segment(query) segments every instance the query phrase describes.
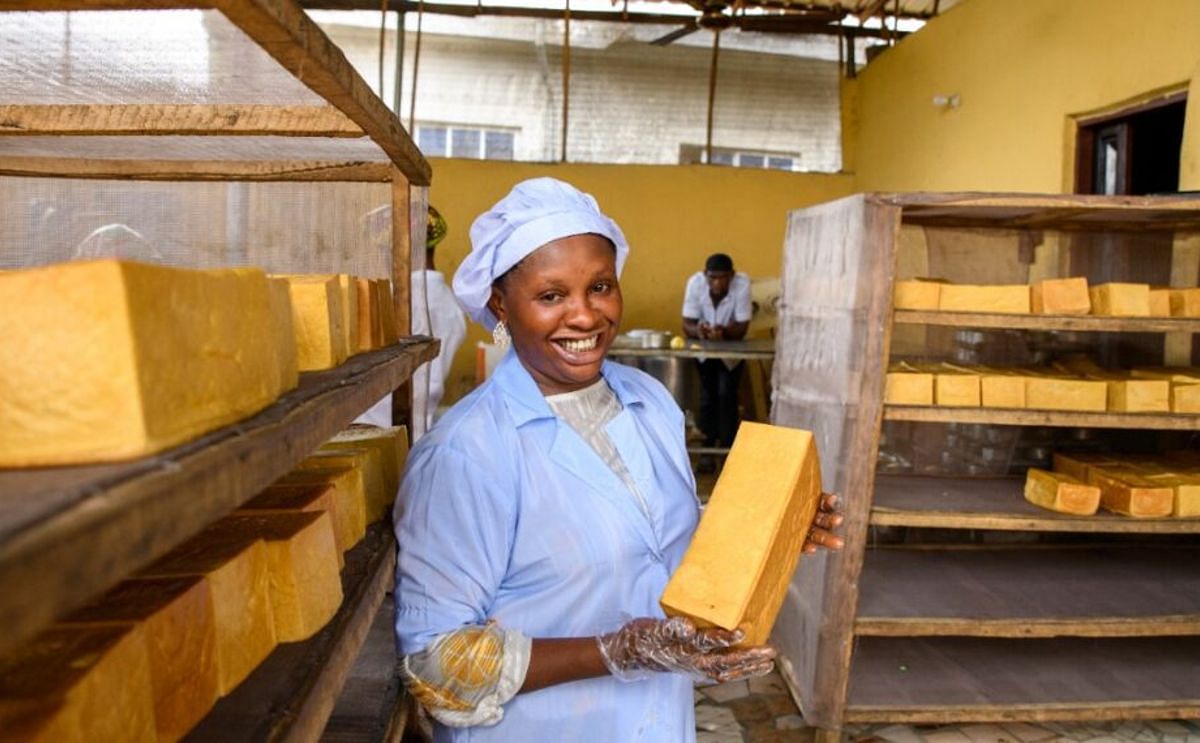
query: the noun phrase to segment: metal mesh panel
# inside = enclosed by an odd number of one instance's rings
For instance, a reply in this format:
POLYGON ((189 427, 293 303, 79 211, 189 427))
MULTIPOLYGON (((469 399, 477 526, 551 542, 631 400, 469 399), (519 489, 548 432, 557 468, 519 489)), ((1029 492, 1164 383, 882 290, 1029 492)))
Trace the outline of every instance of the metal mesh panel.
POLYGON ((0 268, 13 268, 100 256, 117 256, 181 266, 204 267, 254 265, 271 272, 347 272, 366 277, 391 277, 390 183, 218 183, 150 182, 0 177, 0 268))
POLYGON ((126 104, 149 103, 172 104, 229 103, 291 105, 322 105, 326 102, 297 80, 217 10, 154 10, 144 11, 4 12, 0 31, 0 104, 126 104))

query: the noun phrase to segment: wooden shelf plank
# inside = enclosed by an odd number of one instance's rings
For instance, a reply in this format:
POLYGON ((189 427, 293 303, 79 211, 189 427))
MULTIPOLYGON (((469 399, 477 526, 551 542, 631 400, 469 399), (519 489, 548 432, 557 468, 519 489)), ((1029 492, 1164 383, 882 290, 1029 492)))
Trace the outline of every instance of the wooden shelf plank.
POLYGON ((989 408, 886 405, 884 412, 884 420, 948 423, 967 423, 1033 426, 1127 429, 1175 430, 1195 431, 1200 427, 1200 415, 1188 414, 1105 413, 989 408))
POLYGON ((372 626, 348 676, 321 736, 322 743, 380 743, 384 741, 400 741, 412 699, 404 691, 397 668, 394 627, 394 602, 385 600, 377 612, 372 626))
POLYGON ((314 161, 180 160, 131 160, 27 157, 0 157, 0 175, 67 178, 167 181, 179 180, 196 181, 336 181, 391 182, 392 166, 386 162, 314 161))
POLYGON ((1068 315, 1049 315, 902 310, 894 310, 894 322, 902 324, 979 328, 1076 331, 1083 332, 1147 333, 1172 332, 1200 333, 1200 318, 1126 317, 1116 317, 1068 315))
POLYGON ((1191 718, 1200 716, 1200 673, 1196 672, 1195 658, 1200 656, 1200 637, 1090 639, 1086 638, 1008 639, 957 637, 921 638, 865 637, 858 639, 851 669, 846 722, 901 722, 934 724, 965 721, 1026 721, 1191 718))
POLYGON ((871 525, 935 528, 1101 533, 1200 534, 1200 519, 1136 519, 1101 511, 1093 516, 1074 516, 1052 512, 1032 505, 1023 498, 1024 479, 929 477, 898 475, 877 476, 870 521, 871 525))
POLYGON ((1064 636, 1109 637, 1183 635, 1200 635, 1200 550, 1130 547, 1105 549, 1059 549, 869 550, 865 557, 855 629, 857 635, 909 636, 1046 637, 1064 636))
MULTIPOLYGON (((189 741, 314 741, 319 739, 346 679, 371 629, 383 600, 393 581, 395 544, 389 523, 381 522, 372 526, 362 542, 347 553, 342 575, 344 601, 338 612, 318 634, 306 641, 281 645, 231 694, 223 698, 185 739, 189 741)), ((392 650, 386 657, 395 657, 392 650)))
POLYGON ((0 135, 100 135, 171 136, 212 134, 252 136, 279 135, 321 137, 364 137, 364 131, 334 106, 299 106, 219 104, 122 104, 42 105, 0 104, 0 135))
POLYGON ((438 342, 417 337, 392 347, 355 356, 337 369, 301 375, 300 386, 255 416, 158 455, 124 463, 0 472, 0 627, 0 655, 25 640, 57 616, 76 607, 163 554, 260 491, 385 394, 397 388, 420 364, 436 357, 438 342))
POLYGON ((395 114, 371 90, 342 53, 296 3, 282 0, 211 0, 212 4, 297 78, 340 110, 354 122, 384 150, 412 185, 429 186, 432 176, 431 168, 395 114))

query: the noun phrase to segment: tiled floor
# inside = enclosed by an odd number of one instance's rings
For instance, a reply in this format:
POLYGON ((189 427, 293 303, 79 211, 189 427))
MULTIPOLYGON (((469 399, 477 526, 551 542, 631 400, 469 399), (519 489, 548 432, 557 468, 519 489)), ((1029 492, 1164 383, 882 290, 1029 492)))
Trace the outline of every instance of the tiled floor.
MULTIPOLYGON (((945 726, 878 725, 849 727, 842 738, 849 743, 1050 743, 1056 741, 1087 743, 1109 743, 1115 741, 1135 741, 1139 743, 1200 743, 1200 721, 1147 721, 1143 722, 968 724, 945 726)), ((778 741, 814 741, 815 731, 806 726, 778 672, 761 678, 698 688, 695 693, 698 743, 762 743, 778 741)))

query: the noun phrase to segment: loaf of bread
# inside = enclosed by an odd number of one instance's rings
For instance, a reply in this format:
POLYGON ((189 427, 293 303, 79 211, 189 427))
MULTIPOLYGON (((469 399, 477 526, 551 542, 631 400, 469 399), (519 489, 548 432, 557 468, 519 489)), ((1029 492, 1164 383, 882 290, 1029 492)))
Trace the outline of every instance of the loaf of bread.
POLYGON ((388 513, 396 492, 388 493, 384 483, 383 457, 380 448, 360 447, 325 450, 318 449, 298 465, 296 469, 317 469, 351 467, 360 472, 363 480, 366 508, 366 523, 371 524, 381 519, 388 513))
POLYGON ((1091 287, 1089 291, 1091 300, 1093 314, 1109 316, 1150 316, 1150 290, 1148 284, 1124 283, 1106 283, 1091 287))
POLYGON ((1046 509, 1062 513, 1078 515, 1094 515, 1098 509, 1101 495, 1097 486, 1087 484, 1067 474, 1051 472, 1036 468, 1030 468, 1027 473, 1024 491, 1024 498, 1033 504, 1046 509))
POLYGON ((895 282, 894 293, 894 305, 895 309, 929 311, 938 310, 940 305, 940 293, 943 282, 919 279, 914 279, 895 282))
POLYGON ((337 276, 319 275, 297 275, 283 277, 288 281, 300 371, 312 371, 332 368, 344 362, 348 355, 346 331, 343 326, 342 290, 337 276))
POLYGON ((90 743, 104 741, 128 741, 132 743, 153 743, 158 740, 148 650, 141 626, 124 624, 103 626, 71 627, 53 626, 0 660, 0 740, 45 743, 90 743))
POLYGON ((934 405, 934 374, 917 370, 902 364, 892 366, 886 374, 885 381, 885 403, 892 405, 934 405))
POLYGON ((819 503, 821 492, 821 476, 815 440, 810 432, 743 421, 694 537, 681 563, 669 581, 660 601, 667 614, 692 617, 699 625, 745 629, 744 645, 758 645, 766 642, 786 592, 819 503))
POLYGON ((323 512, 329 514, 333 526, 338 552, 339 568, 344 567, 343 553, 354 545, 344 541, 349 533, 339 516, 336 504, 336 491, 333 485, 326 483, 315 483, 310 485, 285 485, 276 484, 268 487, 238 509, 238 513, 247 515, 262 514, 304 512, 323 512))
POLYGON ((378 451, 380 459, 385 511, 390 509, 398 490, 408 451, 407 428, 402 426, 380 428, 374 427, 356 427, 340 432, 320 447, 322 451, 343 451, 349 449, 373 449, 378 451))
POLYGON ((1171 515, 1174 508, 1175 493, 1173 489, 1144 477, 1142 473, 1127 469, 1104 468, 1089 468, 1089 483, 1099 487, 1101 495, 1101 505, 1107 510, 1131 517, 1166 517, 1171 515))
POLYGON ((367 499, 362 472, 351 466, 328 466, 294 470, 278 480, 272 487, 285 488, 332 488, 331 496, 334 504, 332 516, 336 544, 341 552, 347 551, 359 543, 366 533, 367 521, 367 499))
POLYGON ((255 413, 276 399, 290 380, 282 368, 266 275, 254 269, 198 271, 111 260, 73 262, 0 273, 0 331, 7 348, 0 358, 0 467, 42 466, 120 460, 157 452, 255 413))
POLYGON ((263 539, 268 550, 269 592, 276 635, 280 643, 306 640, 320 630, 337 612, 343 598, 338 561, 338 552, 329 514, 321 512, 246 515, 235 514, 221 520, 213 527, 225 530, 240 530, 263 539))
POLYGON ((1074 278, 1050 279, 1039 281, 1033 284, 1031 292, 1032 312, 1040 314, 1073 315, 1086 315, 1092 310, 1087 280, 1081 277, 1074 278))
POLYGON ((1029 285, 980 285, 946 284, 941 287, 939 299, 939 310, 948 311, 991 313, 1028 314, 1031 308, 1031 293, 1029 285))
POLYGON ((212 708, 218 696, 217 644, 213 601, 209 584, 205 577, 193 575, 173 578, 139 578, 124 581, 97 601, 67 616, 59 625, 65 627, 119 626, 139 629, 147 650, 156 728, 160 740, 179 740, 212 708))
POLYGON ((142 571, 141 577, 174 577, 201 576, 206 577, 212 599, 216 645, 217 691, 222 696, 236 688, 274 649, 277 643, 269 598, 269 577, 266 547, 262 540, 252 535, 221 529, 214 526, 206 529, 142 571))

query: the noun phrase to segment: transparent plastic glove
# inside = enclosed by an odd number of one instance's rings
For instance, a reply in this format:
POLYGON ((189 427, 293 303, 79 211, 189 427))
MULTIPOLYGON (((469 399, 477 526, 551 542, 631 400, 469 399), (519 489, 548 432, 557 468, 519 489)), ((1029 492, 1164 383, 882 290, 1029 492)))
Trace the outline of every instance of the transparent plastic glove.
POLYGON ((692 621, 685 617, 673 617, 668 619, 638 618, 628 622, 615 632, 597 637, 598 645, 606 666, 615 677, 625 681, 644 679, 652 672, 673 672, 686 674, 696 680, 731 681, 765 674, 772 669, 775 652, 771 647, 732 648, 745 636, 741 630, 697 629, 692 621))

